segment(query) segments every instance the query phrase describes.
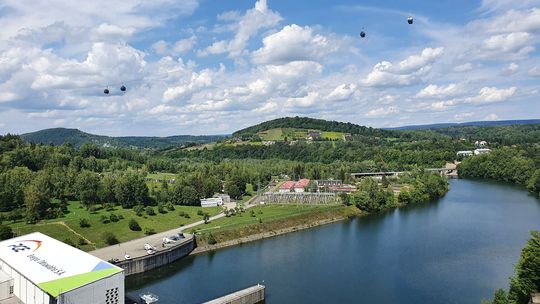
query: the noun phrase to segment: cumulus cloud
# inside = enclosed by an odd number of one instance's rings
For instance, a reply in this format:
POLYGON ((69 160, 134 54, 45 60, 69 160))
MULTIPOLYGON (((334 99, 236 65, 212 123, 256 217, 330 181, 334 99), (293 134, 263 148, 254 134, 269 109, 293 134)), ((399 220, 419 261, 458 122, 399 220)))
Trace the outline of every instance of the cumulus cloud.
POLYGON ((326 98, 331 101, 341 101, 349 99, 355 92, 357 88, 358 87, 354 84, 342 84, 338 86, 326 97, 326 98))
POLYGON ((313 29, 308 26, 302 27, 295 24, 285 26, 281 31, 263 38, 263 47, 253 52, 252 57, 253 62, 260 64, 280 64, 295 61, 316 61, 331 53, 336 52, 340 47, 341 42, 339 40, 327 37, 320 34, 315 34, 313 29))
POLYGON ((194 35, 188 38, 181 39, 171 44, 163 40, 159 40, 152 45, 152 48, 155 53, 161 55, 166 55, 179 56, 184 54, 191 50, 197 43, 197 39, 194 35))
POLYGON ((459 72, 459 73, 463 72, 467 72, 472 70, 474 68, 472 64, 473 63, 466 63, 454 67, 453 70, 455 72, 459 72))
POLYGON ((458 95, 462 93, 462 89, 457 84, 453 83, 446 86, 439 86, 431 84, 426 87, 417 93, 416 96, 418 98, 445 98, 458 95))
POLYGON ((480 90, 477 96, 468 99, 467 102, 472 103, 483 103, 481 104, 489 103, 502 102, 507 100, 514 96, 517 90, 516 86, 504 89, 500 89, 496 87, 484 87, 480 89, 480 90))
POLYGON ((431 64, 443 54, 444 48, 440 47, 438 48, 427 48, 422 51, 420 55, 413 55, 396 64, 386 61, 381 62, 375 65, 371 72, 367 76, 363 82, 366 86, 407 86, 417 82, 420 77, 426 75, 431 69, 431 64))
POLYGON ((493 113, 491 113, 484 117, 484 120, 493 121, 498 120, 499 118, 497 114, 493 113))
POLYGON ((519 65, 513 62, 511 63, 503 69, 502 73, 505 75, 512 75, 516 73, 519 69, 519 65))
POLYGON ((258 0, 255 4, 254 8, 250 9, 241 17, 234 13, 230 13, 225 15, 220 15, 222 20, 233 20, 236 22, 234 27, 236 31, 234 38, 231 40, 223 40, 217 41, 203 50, 202 50, 197 53, 201 56, 213 55, 217 54, 228 53, 231 58, 238 57, 244 53, 248 41, 262 29, 271 28, 277 25, 283 18, 276 12, 269 9, 266 0, 258 0))
POLYGON ((308 107, 312 107, 319 99, 319 93, 317 92, 310 92, 306 95, 301 97, 297 97, 289 98, 287 101, 286 106, 291 107, 301 107, 303 108, 308 107))

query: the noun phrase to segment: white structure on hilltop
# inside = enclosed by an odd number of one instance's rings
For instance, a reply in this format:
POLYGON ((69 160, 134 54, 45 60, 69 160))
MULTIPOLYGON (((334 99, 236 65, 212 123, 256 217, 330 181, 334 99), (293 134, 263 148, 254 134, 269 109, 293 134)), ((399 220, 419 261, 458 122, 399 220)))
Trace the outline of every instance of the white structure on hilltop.
POLYGON ((201 207, 215 207, 223 205, 223 200, 222 198, 218 198, 212 197, 214 198, 210 198, 200 199, 201 205, 201 207))
POLYGON ((474 155, 478 155, 490 153, 491 151, 491 149, 483 148, 482 149, 478 149, 474 150, 474 155))
POLYGON ((72 303, 83 304, 124 304, 124 270, 118 267, 45 235, 37 232, 0 242, 0 302, 7 299, 12 303, 37 304, 68 304, 72 303), (9 285, 9 293, 2 290, 9 285))

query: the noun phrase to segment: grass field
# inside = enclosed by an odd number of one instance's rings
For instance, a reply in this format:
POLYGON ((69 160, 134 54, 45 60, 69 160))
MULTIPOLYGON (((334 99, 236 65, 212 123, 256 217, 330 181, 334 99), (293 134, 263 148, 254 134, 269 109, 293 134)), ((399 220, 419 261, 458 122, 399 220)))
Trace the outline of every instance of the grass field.
MULTIPOLYGON (((288 140, 303 140, 307 139, 308 134, 309 130, 304 129, 284 128, 277 128, 257 133, 263 141, 283 141, 286 136, 288 140)), ((321 132, 321 137, 326 139, 335 140, 339 140, 343 139, 343 135, 346 133, 338 132, 321 132)))
POLYGON ((167 180, 174 179, 176 175, 172 173, 148 173, 146 177, 151 179, 158 180, 167 180))
POLYGON ((10 225, 18 235, 39 231, 62 241, 70 240, 74 244, 79 244, 79 239, 84 238, 91 242, 92 244, 81 246, 81 249, 86 250, 107 246, 103 241, 102 235, 106 230, 114 233, 120 242, 126 241, 144 236, 144 232, 146 228, 152 229, 156 232, 160 232, 168 230, 201 220, 203 216, 197 215, 197 211, 202 210, 209 213, 211 216, 219 213, 221 209, 219 207, 211 208, 206 208, 187 206, 175 206, 175 211, 169 211, 165 214, 158 213, 156 207, 153 208, 157 215, 151 216, 145 214, 139 218, 132 209, 124 209, 116 206, 114 211, 99 210, 94 213, 91 213, 81 206, 80 202, 70 202, 68 209, 70 212, 61 218, 42 221, 36 224, 27 224, 24 222, 17 222, 10 225), (111 222, 104 225, 101 221, 101 216, 109 217, 111 213, 124 218, 116 222, 111 222), (128 226, 128 222, 132 217, 141 225, 142 231, 131 231, 128 226), (88 228, 81 228, 78 221, 82 218, 86 218, 91 226, 88 228), (182 217, 179 214, 181 211, 189 215, 190 218, 182 217))
POLYGON ((226 241, 264 232, 276 231, 280 229, 298 226, 299 225, 315 225, 318 221, 360 215, 361 213, 358 208, 351 206, 336 205, 332 206, 306 206, 284 205, 269 205, 253 207, 249 209, 240 216, 238 215, 217 220, 205 225, 198 226, 196 229, 200 234, 201 245, 205 245, 208 234, 211 233, 220 242, 226 241), (253 217, 251 211, 255 212, 253 217))

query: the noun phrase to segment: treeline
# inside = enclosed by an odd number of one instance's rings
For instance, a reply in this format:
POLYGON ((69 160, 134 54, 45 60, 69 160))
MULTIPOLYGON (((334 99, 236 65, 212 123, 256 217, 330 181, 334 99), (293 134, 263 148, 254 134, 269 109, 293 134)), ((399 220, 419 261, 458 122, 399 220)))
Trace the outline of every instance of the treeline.
POLYGON ((508 293, 504 289, 500 289, 495 292, 493 300, 491 301, 484 300, 481 304, 525 304, 530 303, 529 301, 532 293, 539 292, 540 290, 540 231, 532 231, 531 236, 526 245, 522 250, 519 261, 515 266, 515 274, 510 279, 510 285, 508 293))
POLYGON ((368 145, 362 142, 319 142, 309 143, 299 142, 293 145, 283 142, 278 142, 270 146, 246 145, 233 146, 229 145, 217 145, 211 149, 185 150, 168 151, 165 155, 172 158, 192 158, 213 161, 219 161, 223 159, 278 159, 305 162, 317 162, 327 164, 338 161, 359 163, 366 161, 374 161, 379 170, 398 170, 409 169, 417 166, 434 167, 441 167, 448 161, 455 160, 455 151, 465 148, 462 144, 457 142, 439 140, 425 140, 423 141, 399 142, 381 142, 377 145, 368 145))
POLYGON ((525 186, 531 191, 540 195, 540 150, 537 146, 526 149, 505 148, 494 150, 491 153, 467 158, 459 165, 458 170, 460 177, 466 177, 499 180, 525 186))
POLYGON ((448 182, 444 177, 432 172, 428 172, 418 169, 407 175, 400 177, 399 183, 404 185, 396 198, 388 181, 385 177, 380 184, 373 179, 369 178, 362 179, 357 185, 358 191, 349 196, 341 195, 342 200, 347 204, 354 204, 361 210, 372 213, 399 206, 405 206, 410 204, 421 203, 432 201, 445 195, 448 190, 448 182))
MULTIPOLYGON (((498 126, 483 127, 477 126, 460 126, 436 129, 430 131, 446 135, 456 139, 464 138, 470 141, 482 140, 486 141, 495 147, 515 145, 519 145, 539 143, 540 141, 540 124, 532 124, 528 125, 520 125, 498 126)), ((419 131, 423 133, 427 131, 419 131)))
POLYGON ((233 137, 245 137, 249 138, 259 132, 277 128, 286 128, 309 129, 324 131, 344 132, 345 133, 385 137, 391 136, 394 132, 354 124, 334 121, 330 121, 305 117, 286 117, 268 121, 267 121, 257 125, 237 131, 238 132, 233 133, 233 137))

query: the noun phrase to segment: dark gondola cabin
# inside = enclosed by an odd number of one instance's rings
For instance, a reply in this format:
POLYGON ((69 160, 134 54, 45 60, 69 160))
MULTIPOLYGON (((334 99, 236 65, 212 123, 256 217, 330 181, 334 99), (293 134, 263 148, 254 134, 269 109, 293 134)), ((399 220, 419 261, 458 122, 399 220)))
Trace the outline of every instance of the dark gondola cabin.
POLYGON ((126 91, 126 88, 123 84, 120 89, 123 93, 124 92, 126 91))
POLYGON ((103 92, 105 93, 103 94, 109 94, 110 93, 108 88, 107 88, 106 89, 105 88, 103 92))
POLYGON ((361 33, 360 31, 360 36, 361 38, 365 38, 366 36, 366 34, 363 30, 361 33))
POLYGON ((413 20, 414 21, 412 16, 409 16, 407 20, 408 22, 408 24, 413 24, 413 20))

